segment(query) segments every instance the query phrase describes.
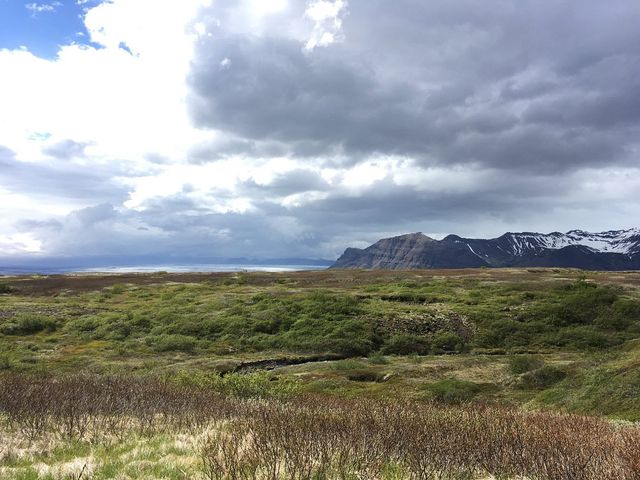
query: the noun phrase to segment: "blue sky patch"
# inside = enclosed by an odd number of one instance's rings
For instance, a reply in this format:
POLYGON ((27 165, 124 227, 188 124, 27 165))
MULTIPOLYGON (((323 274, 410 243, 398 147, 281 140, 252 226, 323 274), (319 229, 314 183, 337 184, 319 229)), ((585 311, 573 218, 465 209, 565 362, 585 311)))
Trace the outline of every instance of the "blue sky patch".
POLYGON ((83 20, 85 8, 97 5, 102 0, 51 0, 35 1, 13 0, 0 0, 0 48, 13 49, 24 47, 37 56, 50 59, 55 58, 60 45, 67 45, 72 43, 83 44, 91 44, 83 20))

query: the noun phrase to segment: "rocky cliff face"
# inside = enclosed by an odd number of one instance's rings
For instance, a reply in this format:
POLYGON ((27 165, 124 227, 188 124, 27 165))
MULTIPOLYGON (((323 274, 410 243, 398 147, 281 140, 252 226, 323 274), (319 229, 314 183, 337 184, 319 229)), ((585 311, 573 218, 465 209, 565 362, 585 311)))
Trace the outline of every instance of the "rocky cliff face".
POLYGON ((575 230, 565 233, 554 232, 549 234, 530 233, 507 233, 495 239, 472 239, 451 235, 437 241, 419 232, 380 240, 366 249, 348 248, 331 268, 407 269, 426 268, 523 267, 569 267, 596 270, 617 270, 640 269, 640 229, 633 229, 593 233, 575 230))

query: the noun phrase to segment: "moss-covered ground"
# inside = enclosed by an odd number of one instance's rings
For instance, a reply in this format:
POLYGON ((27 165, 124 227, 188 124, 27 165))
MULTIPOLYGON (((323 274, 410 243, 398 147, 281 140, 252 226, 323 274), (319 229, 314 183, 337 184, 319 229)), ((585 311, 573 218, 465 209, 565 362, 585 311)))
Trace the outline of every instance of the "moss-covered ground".
POLYGON ((304 390, 342 395, 411 395, 450 399, 471 397, 636 419, 640 419, 640 274, 620 272, 605 273, 558 269, 512 270, 394 271, 390 272, 336 271, 284 273, 177 274, 88 276, 12 277, 0 278, 4 293, 0 295, 0 372, 63 372, 192 375, 231 371, 245 361, 330 354, 346 359, 275 368, 274 374, 299 380, 304 390), (447 387, 456 392, 447 396, 447 387))

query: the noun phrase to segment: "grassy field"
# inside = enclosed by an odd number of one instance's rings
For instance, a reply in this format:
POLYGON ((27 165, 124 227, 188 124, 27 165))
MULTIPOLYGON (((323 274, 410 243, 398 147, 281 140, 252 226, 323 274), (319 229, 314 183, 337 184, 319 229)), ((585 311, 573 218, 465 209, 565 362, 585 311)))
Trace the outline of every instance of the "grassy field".
MULTIPOLYGON (((337 271, 277 273, 174 274, 0 277, 0 389, 13 390, 19 385, 56 385, 67 381, 75 398, 91 382, 149 381, 197 391, 240 402, 266 401, 277 412, 281 403, 312 398, 332 402, 371 402, 430 406, 449 415, 470 408, 490 408, 500 419, 504 408, 532 415, 581 414, 625 421, 640 421, 640 272, 588 272, 560 269, 480 269, 436 271, 337 271)), ((46 409, 32 419, 0 414, 0 478, 219 478, 206 473, 207 457, 202 450, 210 439, 212 418, 198 428, 128 429, 123 437, 101 434, 100 441, 75 433, 67 436, 55 421, 30 435, 24 433, 40 418, 59 421, 64 415, 46 409)), ((385 464, 383 478, 432 478, 411 473, 413 466, 385 464)), ((500 472, 494 467, 473 471, 475 476, 500 472)), ((593 478, 586 476, 566 477, 538 474, 538 478, 593 478)), ((322 478, 353 478, 335 473, 322 478)), ((87 417, 103 416, 101 412, 86 412, 87 417)), ((10 411, 6 398, 0 410, 10 411)), ((452 478, 466 478, 460 470, 452 478)))

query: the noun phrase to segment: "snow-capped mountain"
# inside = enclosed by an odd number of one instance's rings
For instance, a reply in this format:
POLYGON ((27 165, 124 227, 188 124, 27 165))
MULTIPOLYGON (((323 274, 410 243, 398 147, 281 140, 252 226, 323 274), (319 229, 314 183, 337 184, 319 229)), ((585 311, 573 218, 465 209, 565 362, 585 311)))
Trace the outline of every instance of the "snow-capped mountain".
POLYGON ((568 246, 577 245, 585 246, 595 252, 610 253, 617 253, 631 255, 640 248, 640 228, 634 228, 627 230, 621 230, 593 233, 580 230, 573 230, 565 233, 554 232, 549 234, 527 233, 505 233, 512 243, 512 253, 518 255, 530 249, 560 249, 568 246))
POLYGON ((617 270, 640 269, 640 227, 626 230, 618 230, 596 233, 574 230, 564 233, 556 232, 544 234, 530 232, 508 233, 493 239, 473 239, 450 235, 438 241, 419 233, 405 235, 381 240, 365 249, 348 248, 332 267, 337 268, 379 268, 394 269, 417 268, 446 268, 530 266, 561 267, 570 267, 588 269, 617 270))

